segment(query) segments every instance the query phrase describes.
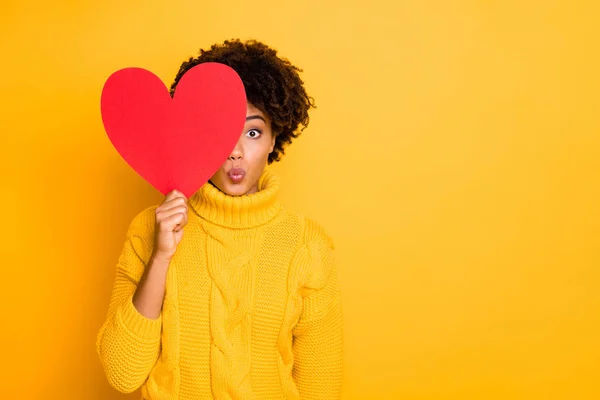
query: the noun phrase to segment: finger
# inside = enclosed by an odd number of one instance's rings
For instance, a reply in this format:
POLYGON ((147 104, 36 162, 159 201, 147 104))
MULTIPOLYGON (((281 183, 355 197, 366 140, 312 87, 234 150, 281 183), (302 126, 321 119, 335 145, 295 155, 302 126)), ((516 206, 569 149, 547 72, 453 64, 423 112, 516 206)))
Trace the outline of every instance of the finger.
POLYGON ((164 211, 180 206, 185 206, 187 209, 187 199, 184 197, 176 197, 160 205, 160 210, 158 211, 164 211))
POLYGON ((164 210, 160 210, 156 213, 156 217, 158 222, 162 222, 164 221, 171 216, 178 213, 182 213, 187 216, 188 210, 187 206, 179 205, 181 206, 177 206, 164 210))
POLYGON ((188 220, 188 214, 187 212, 183 214, 183 221, 177 226, 177 230, 183 229, 187 224, 188 220))
POLYGON ((185 225, 183 224, 178 224, 178 226, 177 224, 173 230, 173 232, 178 232, 182 230, 183 230, 183 229, 185 225))
POLYGON ((178 231, 187 225, 188 221, 188 214, 186 213, 184 213, 184 217, 182 221, 178 224, 174 230, 177 231, 178 231))
POLYGON ((156 223, 162 226, 163 225, 168 221, 168 219, 177 214, 181 214, 185 217, 187 217, 187 212, 188 214, 187 208, 180 206, 181 207, 177 207, 164 211, 158 212, 156 215, 156 223))
POLYGON ((181 192, 175 189, 174 189, 166 195, 164 200, 163 203, 165 203, 175 198, 181 197, 186 198, 186 196, 181 192))
POLYGON ((173 231, 177 225, 181 224, 185 218, 185 214, 183 213, 177 213, 165 219, 161 225, 161 230, 166 231, 173 231))
POLYGON ((176 190, 173 190, 166 194, 164 201, 166 201, 164 202, 171 200, 172 198, 180 196, 181 194, 180 192, 176 190))
POLYGON ((183 230, 183 229, 187 224, 187 219, 184 213, 184 216, 182 220, 174 227, 173 232, 178 232, 183 230))
POLYGON ((182 227, 183 226, 187 225, 188 221, 188 213, 186 213, 188 212, 184 213, 184 219, 182 223, 182 227))

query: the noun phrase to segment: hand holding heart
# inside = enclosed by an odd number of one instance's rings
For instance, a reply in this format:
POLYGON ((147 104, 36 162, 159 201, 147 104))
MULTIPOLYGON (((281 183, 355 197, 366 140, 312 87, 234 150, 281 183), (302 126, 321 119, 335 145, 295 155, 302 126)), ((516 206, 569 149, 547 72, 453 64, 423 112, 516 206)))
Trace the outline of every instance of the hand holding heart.
POLYGON ((168 193, 163 202, 156 209, 154 239, 154 243, 152 255, 154 257, 169 262, 176 252, 177 247, 183 236, 183 229, 187 223, 188 219, 188 210, 187 199, 180 191, 174 190, 168 193))
POLYGON ((184 74, 178 83, 172 99, 164 83, 154 74, 142 68, 126 68, 113 73, 104 84, 101 100, 101 109, 104 126, 110 140, 123 159, 143 178, 165 195, 176 189, 189 198, 217 171, 235 146, 244 126, 246 113, 246 96, 243 84, 238 74, 231 68, 223 64, 210 62, 197 65, 184 74))

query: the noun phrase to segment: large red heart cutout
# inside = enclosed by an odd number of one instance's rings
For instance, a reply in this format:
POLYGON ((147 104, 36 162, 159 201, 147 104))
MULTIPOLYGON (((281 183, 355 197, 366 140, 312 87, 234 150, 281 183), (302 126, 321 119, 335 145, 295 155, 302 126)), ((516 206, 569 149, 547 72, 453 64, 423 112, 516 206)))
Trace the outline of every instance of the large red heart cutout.
POLYGON ((184 74, 178 83, 172 99, 163 82, 153 73, 141 68, 127 68, 117 71, 110 76, 103 87, 101 99, 101 112, 106 133, 119 154, 136 172, 164 195, 175 189, 181 192, 188 198, 210 179, 228 157, 239 139, 245 122, 246 110, 246 93, 240 77, 232 68, 221 63, 207 62, 193 67, 184 74))

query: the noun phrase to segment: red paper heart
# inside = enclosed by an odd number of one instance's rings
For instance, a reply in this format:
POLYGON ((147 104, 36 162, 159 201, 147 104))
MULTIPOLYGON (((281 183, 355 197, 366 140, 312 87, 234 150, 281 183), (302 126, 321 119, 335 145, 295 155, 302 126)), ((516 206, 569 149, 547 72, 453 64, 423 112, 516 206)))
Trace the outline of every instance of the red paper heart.
POLYGON ((246 113, 246 96, 243 84, 238 74, 231 68, 223 64, 211 62, 197 65, 182 75, 172 99, 163 82, 151 72, 141 68, 126 68, 113 73, 104 84, 101 99, 101 109, 104 126, 109 139, 122 157, 136 172, 164 195, 176 188, 189 198, 218 170, 235 146, 244 126, 246 113))

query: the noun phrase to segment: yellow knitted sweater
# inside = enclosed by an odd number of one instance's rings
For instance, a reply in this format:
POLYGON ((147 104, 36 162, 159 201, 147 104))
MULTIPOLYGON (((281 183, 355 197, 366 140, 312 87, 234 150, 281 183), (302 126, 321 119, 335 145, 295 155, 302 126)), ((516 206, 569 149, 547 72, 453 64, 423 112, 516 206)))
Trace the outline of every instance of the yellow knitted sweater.
POLYGON ((96 349, 109 383, 120 392, 130 393, 141 387, 142 399, 181 400, 220 399, 339 399, 341 394, 343 354, 342 345, 342 308, 331 239, 318 224, 283 208, 277 199, 280 180, 267 169, 260 176, 258 193, 235 197, 227 195, 208 182, 189 199, 188 220, 183 237, 168 270, 163 307, 158 319, 145 318, 133 305, 132 298, 152 251, 156 205, 145 209, 132 220, 118 263, 106 319, 97 334, 96 349))

